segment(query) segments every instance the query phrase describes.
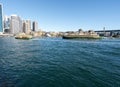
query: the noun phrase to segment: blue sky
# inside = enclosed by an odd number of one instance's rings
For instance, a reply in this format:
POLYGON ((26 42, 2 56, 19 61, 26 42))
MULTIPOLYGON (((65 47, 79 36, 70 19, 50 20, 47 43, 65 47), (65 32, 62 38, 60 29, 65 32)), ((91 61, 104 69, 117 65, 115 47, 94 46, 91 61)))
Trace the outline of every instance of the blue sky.
POLYGON ((120 0, 0 0, 0 3, 2 3, 4 8, 3 9, 4 15, 8 15, 15 14, 19 15, 22 19, 30 19, 33 21, 38 21, 39 25, 39 28, 46 31, 76 31, 81 28, 84 30, 88 30, 91 29, 96 30, 100 30, 104 28, 102 27, 106 27, 106 30, 111 29, 120 29, 120 0))

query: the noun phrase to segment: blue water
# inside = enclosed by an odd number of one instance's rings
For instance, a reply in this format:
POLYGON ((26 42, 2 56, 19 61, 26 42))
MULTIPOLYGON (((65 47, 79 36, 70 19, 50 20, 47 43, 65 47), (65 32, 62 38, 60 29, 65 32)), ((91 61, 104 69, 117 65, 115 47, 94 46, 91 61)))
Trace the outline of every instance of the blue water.
POLYGON ((3 37, 5 38, 0 38, 0 87, 120 87, 120 39, 112 39, 92 40, 67 40, 60 38, 37 38, 29 40, 21 40, 15 39, 11 37, 3 37))

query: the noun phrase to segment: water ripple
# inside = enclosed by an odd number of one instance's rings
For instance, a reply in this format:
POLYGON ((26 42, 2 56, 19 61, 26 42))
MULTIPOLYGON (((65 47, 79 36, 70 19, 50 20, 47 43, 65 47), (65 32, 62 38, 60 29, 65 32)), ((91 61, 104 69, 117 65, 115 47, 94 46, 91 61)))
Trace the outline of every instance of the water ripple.
POLYGON ((12 38, 0 38, 0 87, 120 87, 120 57, 119 59, 120 53, 119 54, 120 46, 120 40, 118 39, 114 39, 92 40, 64 40, 61 38, 40 38, 29 40, 19 40, 12 38))

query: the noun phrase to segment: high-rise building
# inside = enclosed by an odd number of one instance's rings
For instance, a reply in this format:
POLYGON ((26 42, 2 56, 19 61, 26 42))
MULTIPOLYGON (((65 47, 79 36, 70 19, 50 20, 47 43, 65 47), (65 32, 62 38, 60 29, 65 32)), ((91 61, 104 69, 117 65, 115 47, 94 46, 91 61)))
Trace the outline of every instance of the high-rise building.
POLYGON ((3 22, 4 24, 4 32, 6 33, 10 33, 10 17, 8 16, 4 16, 3 22))
POLYGON ((10 17, 8 16, 4 16, 4 21, 3 19, 4 23, 4 29, 10 29, 10 17))
POLYGON ((16 15, 12 15, 11 17, 10 24, 10 32, 11 34, 15 34, 23 32, 23 31, 22 28, 23 30, 22 25, 22 21, 20 17, 16 15))
POLYGON ((38 24, 35 20, 33 23, 33 31, 39 30, 38 29, 38 24))
POLYGON ((2 14, 2 5, 0 3, 0 33, 3 33, 3 20, 2 17, 3 19, 2 14))
POLYGON ((26 33, 27 31, 27 25, 24 19, 23 22, 23 32, 26 33))
POLYGON ((29 34, 30 34, 31 30, 31 21, 29 20, 24 20, 23 23, 23 32, 29 34))

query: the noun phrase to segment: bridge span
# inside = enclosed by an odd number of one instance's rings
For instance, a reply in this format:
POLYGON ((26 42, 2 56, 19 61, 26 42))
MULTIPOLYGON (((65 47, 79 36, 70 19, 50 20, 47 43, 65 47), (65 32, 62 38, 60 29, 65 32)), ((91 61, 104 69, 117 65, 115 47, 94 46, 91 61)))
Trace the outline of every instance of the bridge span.
POLYGON ((120 35, 120 29, 116 29, 118 30, 102 30, 94 31, 101 36, 106 36, 107 37, 112 36, 116 36, 120 35))

